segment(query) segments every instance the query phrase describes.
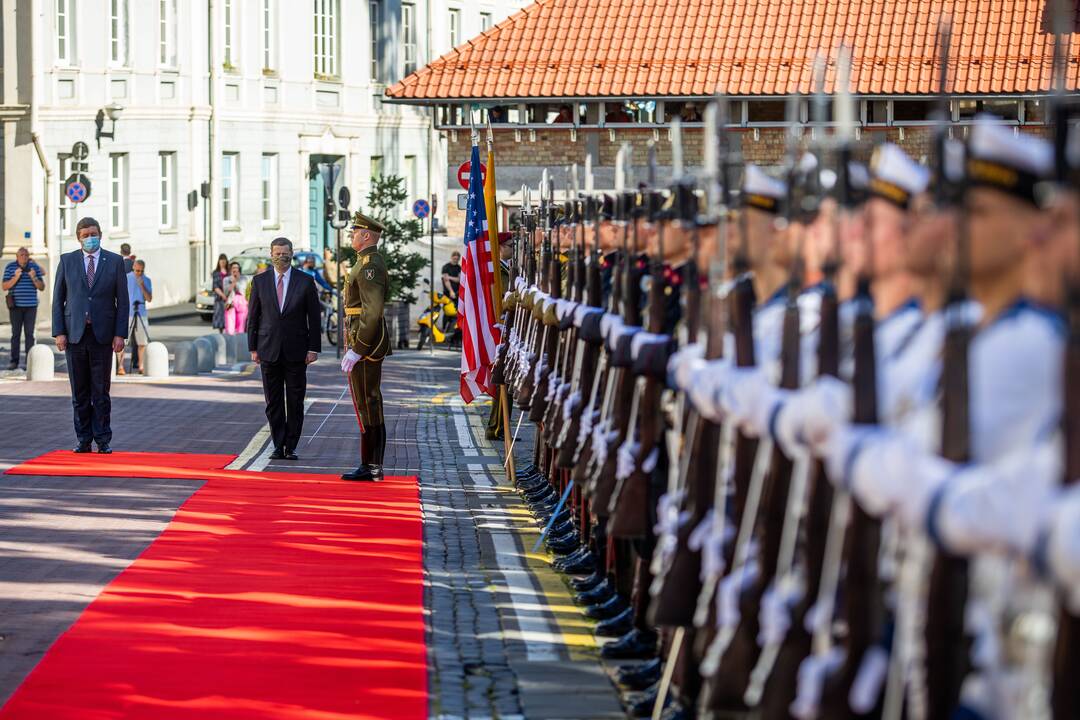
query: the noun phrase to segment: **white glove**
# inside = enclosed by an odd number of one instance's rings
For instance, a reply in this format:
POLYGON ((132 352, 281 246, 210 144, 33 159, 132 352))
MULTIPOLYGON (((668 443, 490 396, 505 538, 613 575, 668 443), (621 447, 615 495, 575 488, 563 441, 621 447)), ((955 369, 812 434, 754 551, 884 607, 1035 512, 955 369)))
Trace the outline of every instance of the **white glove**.
POLYGON ((692 373, 696 370, 704 367, 705 363, 703 359, 704 353, 704 347, 698 343, 694 343, 682 347, 669 358, 668 365, 668 373, 674 380, 677 387, 685 392, 689 390, 692 373))
POLYGON ((799 448, 817 449, 824 445, 833 431, 850 418, 852 403, 850 386, 835 378, 823 376, 807 387, 789 395, 777 413, 774 426, 775 438, 788 457, 792 457, 799 448))
POLYGON ((691 401, 701 416, 715 423, 721 423, 724 418, 724 412, 718 400, 718 393, 726 384, 732 369, 731 361, 724 359, 704 363, 701 367, 696 367, 691 371, 688 383, 687 393, 691 401))
POLYGON ((764 371, 757 367, 731 369, 727 383, 719 393, 720 406, 729 418, 733 420, 751 437, 760 437, 768 433, 768 422, 775 404, 781 399, 782 393, 769 382, 764 371))
POLYGON ((1046 562, 1051 573, 1066 593, 1066 602, 1071 612, 1080 614, 1080 487, 1075 487, 1065 492, 1063 500, 1059 500, 1049 524, 1046 553, 1046 562))
POLYGON ((350 349, 346 352, 341 361, 341 370, 346 373, 349 373, 357 363, 362 359, 361 356, 350 349))
POLYGON ((992 466, 980 465, 965 468, 954 475, 943 489, 944 494, 933 517, 929 519, 945 547, 955 554, 968 554, 990 550, 1027 556, 1034 552, 1041 528, 1045 526, 1054 504, 1059 501, 1063 454, 1058 443, 1042 443, 1035 448, 1012 454, 992 466))

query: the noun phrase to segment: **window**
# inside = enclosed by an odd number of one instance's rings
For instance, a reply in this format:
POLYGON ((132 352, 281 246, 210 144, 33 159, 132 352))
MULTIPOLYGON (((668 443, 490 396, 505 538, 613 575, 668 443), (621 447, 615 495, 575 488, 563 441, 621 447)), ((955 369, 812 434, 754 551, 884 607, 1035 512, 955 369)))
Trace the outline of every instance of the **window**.
POLYGON ((866 100, 865 107, 866 112, 865 121, 866 125, 885 125, 888 121, 888 100, 866 100))
POLYGON ((411 74, 417 70, 417 60, 416 20, 415 5, 402 3, 402 44, 403 70, 405 75, 411 74))
POLYGON ((769 100, 763 101, 747 101, 747 122, 751 124, 756 123, 780 123, 785 122, 786 114, 786 105, 785 101, 769 100))
POLYGON ((339 73, 338 68, 338 24, 337 0, 314 0, 314 39, 315 61, 315 75, 325 77, 337 77, 339 73))
POLYGON ((448 28, 449 44, 451 48, 457 47, 460 41, 460 31, 461 13, 459 9, 450 9, 448 12, 448 28))
POLYGON ((236 36, 236 29, 235 25, 236 19, 236 0, 223 0, 224 23, 223 24, 223 49, 224 55, 223 64, 226 69, 234 69, 237 57, 235 44, 236 36))
POLYGON ((70 155, 64 154, 58 156, 58 169, 59 201, 58 205, 59 219, 58 231, 61 236, 71 233, 73 228, 74 213, 76 206, 66 195, 66 182, 72 171, 70 155))
POLYGON ((110 0, 110 63, 114 66, 122 66, 127 64, 127 0, 110 0))
POLYGON ((274 226, 278 224, 278 156, 274 154, 263 154, 261 160, 261 203, 262 223, 264 227, 274 226))
POLYGON ((264 70, 272 70, 275 66, 275 32, 276 26, 274 14, 274 0, 262 0, 261 22, 262 38, 262 61, 264 70))
POLYGON ((159 65, 163 67, 175 67, 176 63, 176 0, 159 0, 159 65))
POLYGON ((1024 110, 1024 119, 1025 123, 1029 123, 1040 124, 1045 123, 1047 113, 1045 100, 1035 99, 1033 100, 1026 100, 1023 102, 1024 110))
POLYGON ((228 226, 238 226, 237 204, 238 192, 238 153, 224 153, 222 160, 221 194, 222 198, 222 224, 228 226))
POLYGON ((924 122, 933 120, 936 102, 932 100, 893 100, 893 124, 912 122, 924 122))
POLYGON ((172 152, 161 152, 159 156, 159 229, 170 229, 175 227, 175 190, 176 182, 175 178, 176 154, 172 152))
POLYGON ((75 65, 75 0, 56 0, 56 35, 57 39, 56 52, 56 59, 58 65, 75 65))
POLYGON ((110 154, 110 230, 114 232, 127 230, 127 180, 128 154, 110 154))
POLYGON ((381 178, 383 175, 383 156, 372 156, 370 159, 370 176, 373 178, 381 178))
POLYGON ((480 27, 481 31, 485 31, 491 28, 492 24, 492 17, 491 13, 480 12, 479 16, 480 20, 480 27))
POLYGON ((372 82, 376 83, 380 81, 379 70, 379 3, 372 0, 369 4, 370 53, 370 78, 372 82))
POLYGON ((960 121, 972 121, 977 114, 988 113, 996 116, 1001 119, 1014 121, 1019 119, 1019 103, 1015 100, 976 100, 966 99, 957 101, 958 109, 958 117, 960 121))

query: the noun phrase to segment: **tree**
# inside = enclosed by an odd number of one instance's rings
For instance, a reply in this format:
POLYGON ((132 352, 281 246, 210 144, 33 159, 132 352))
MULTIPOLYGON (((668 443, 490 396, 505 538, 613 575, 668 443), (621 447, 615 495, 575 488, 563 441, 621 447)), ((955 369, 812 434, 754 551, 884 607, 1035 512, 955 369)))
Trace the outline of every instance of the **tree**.
MULTIPOLYGON (((402 219, 401 208, 407 197, 404 178, 397 176, 372 177, 372 186, 367 196, 367 203, 370 209, 360 211, 379 221, 385 229, 381 236, 378 249, 386 263, 390 284, 389 300, 415 303, 417 298, 411 291, 416 286, 421 271, 429 264, 424 254, 407 251, 408 246, 423 236, 422 222, 414 218, 402 219)), ((343 254, 348 263, 355 263, 355 252, 351 247, 343 248, 343 254)))

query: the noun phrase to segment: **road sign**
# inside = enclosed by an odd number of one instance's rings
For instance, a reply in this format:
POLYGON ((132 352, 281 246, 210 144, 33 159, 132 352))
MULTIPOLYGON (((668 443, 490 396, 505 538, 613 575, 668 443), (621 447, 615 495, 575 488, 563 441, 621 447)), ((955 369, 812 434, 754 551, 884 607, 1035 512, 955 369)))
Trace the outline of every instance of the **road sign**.
POLYGON ((71 153, 73 158, 78 161, 82 161, 86 160, 89 154, 89 150, 87 144, 82 141, 78 141, 73 145, 71 153))
POLYGON ((427 201, 423 199, 417 199, 412 206, 412 211, 415 216, 423 221, 430 213, 430 207, 427 201))
POLYGON ((83 202, 89 198, 91 191, 91 183, 87 176, 80 174, 73 174, 66 180, 65 187, 65 194, 72 203, 77 204, 83 202))
MULTIPOLYGON (((459 183, 463 189, 468 190, 469 188, 469 181, 471 170, 471 161, 466 161, 459 167, 457 176, 459 183)), ((482 181, 486 181, 486 166, 481 162, 480 171, 482 181)))

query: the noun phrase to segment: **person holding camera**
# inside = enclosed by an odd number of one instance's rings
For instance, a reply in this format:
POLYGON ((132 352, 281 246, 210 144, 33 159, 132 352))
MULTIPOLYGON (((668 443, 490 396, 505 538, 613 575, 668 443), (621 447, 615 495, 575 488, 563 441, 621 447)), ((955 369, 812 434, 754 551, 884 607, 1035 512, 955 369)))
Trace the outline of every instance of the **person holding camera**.
POLYGON ((18 369, 21 352, 20 341, 24 334, 27 355, 34 342, 34 334, 38 302, 38 292, 44 290, 44 272, 30 257, 27 248, 21 246, 16 253, 16 260, 8 264, 3 272, 2 289, 7 293, 6 300, 12 326, 11 354, 8 370, 18 369))
MULTIPOLYGON (((145 273, 145 262, 140 259, 134 259, 131 271, 127 275, 128 294, 130 303, 131 328, 129 332, 128 341, 134 340, 136 347, 136 354, 132 357, 133 362, 137 359, 138 373, 145 374, 144 358, 146 346, 149 342, 147 305, 152 299, 152 281, 145 273)), ((121 349, 117 354, 117 375, 125 375, 124 360, 125 350, 121 349)))

